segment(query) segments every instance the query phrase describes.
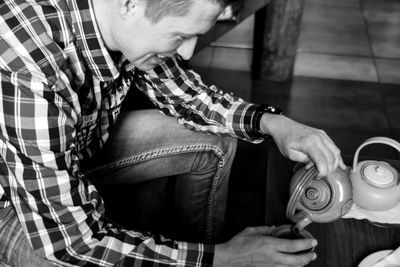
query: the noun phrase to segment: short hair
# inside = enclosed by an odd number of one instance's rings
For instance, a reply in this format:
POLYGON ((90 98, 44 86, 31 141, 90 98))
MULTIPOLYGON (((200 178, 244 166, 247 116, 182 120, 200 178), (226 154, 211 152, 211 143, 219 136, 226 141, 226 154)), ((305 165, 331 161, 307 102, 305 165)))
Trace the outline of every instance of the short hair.
POLYGON ((194 1, 209 1, 221 5, 222 8, 238 0, 145 0, 146 4, 145 14, 147 18, 149 18, 152 23, 156 23, 160 21, 163 17, 170 16, 175 16, 177 17, 186 15, 194 1))

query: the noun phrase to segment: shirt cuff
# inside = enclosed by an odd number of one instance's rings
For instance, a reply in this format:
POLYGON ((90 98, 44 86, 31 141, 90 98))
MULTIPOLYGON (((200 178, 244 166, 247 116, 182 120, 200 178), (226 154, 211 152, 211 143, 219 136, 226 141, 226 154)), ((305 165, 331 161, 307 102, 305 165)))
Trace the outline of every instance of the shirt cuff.
POLYGON ((231 117, 228 117, 228 121, 232 123, 227 127, 229 128, 231 127, 237 137, 241 138, 248 141, 255 143, 259 143, 264 139, 260 135, 258 131, 254 129, 252 124, 253 118, 257 112, 259 105, 253 104, 244 101, 242 102, 235 103, 232 109, 233 111, 231 117))

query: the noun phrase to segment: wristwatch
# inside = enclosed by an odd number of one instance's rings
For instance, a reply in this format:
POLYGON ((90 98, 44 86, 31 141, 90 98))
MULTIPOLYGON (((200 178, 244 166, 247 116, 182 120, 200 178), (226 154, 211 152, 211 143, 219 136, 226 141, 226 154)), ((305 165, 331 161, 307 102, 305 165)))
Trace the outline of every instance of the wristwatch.
POLYGON ((261 131, 260 126, 261 118, 264 113, 268 113, 272 114, 281 115, 283 114, 282 110, 276 107, 270 105, 264 104, 262 104, 257 107, 252 119, 252 130, 253 128, 256 136, 256 137, 263 138, 269 137, 270 136, 266 134, 261 131))

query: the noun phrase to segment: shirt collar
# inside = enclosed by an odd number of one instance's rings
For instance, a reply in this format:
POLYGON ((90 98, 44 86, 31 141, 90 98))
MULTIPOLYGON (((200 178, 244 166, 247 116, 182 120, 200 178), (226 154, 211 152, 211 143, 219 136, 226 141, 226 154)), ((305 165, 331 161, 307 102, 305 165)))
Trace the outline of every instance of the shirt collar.
POLYGON ((73 29, 77 37, 78 43, 82 50, 82 53, 87 62, 88 66, 92 72, 99 80, 104 82, 116 79, 119 75, 119 72, 115 64, 107 50, 100 33, 96 20, 91 0, 68 0, 68 4, 71 11, 72 22, 73 24, 73 29))

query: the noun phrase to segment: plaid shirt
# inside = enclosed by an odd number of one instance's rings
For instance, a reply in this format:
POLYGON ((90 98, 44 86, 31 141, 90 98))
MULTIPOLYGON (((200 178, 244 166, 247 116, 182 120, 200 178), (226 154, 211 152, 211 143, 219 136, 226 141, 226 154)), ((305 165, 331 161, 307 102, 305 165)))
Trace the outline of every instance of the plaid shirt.
POLYGON ((90 157, 103 146, 120 111, 120 106, 132 83, 145 93, 165 114, 177 117, 180 123, 192 129, 209 133, 234 136, 251 141, 257 141, 250 122, 256 107, 228 94, 223 94, 214 87, 206 87, 195 72, 183 70, 176 58, 171 58, 152 71, 142 72, 127 64, 122 56, 109 53, 101 39, 90 0, 2 0, 0 5, 0 208, 13 205, 23 229, 32 247, 48 259, 62 265, 95 266, 112 266, 118 263, 124 266, 210 266, 213 259, 213 246, 168 240, 161 236, 148 233, 131 231, 109 223, 104 217, 103 200, 94 187, 80 172, 79 161, 90 157))

